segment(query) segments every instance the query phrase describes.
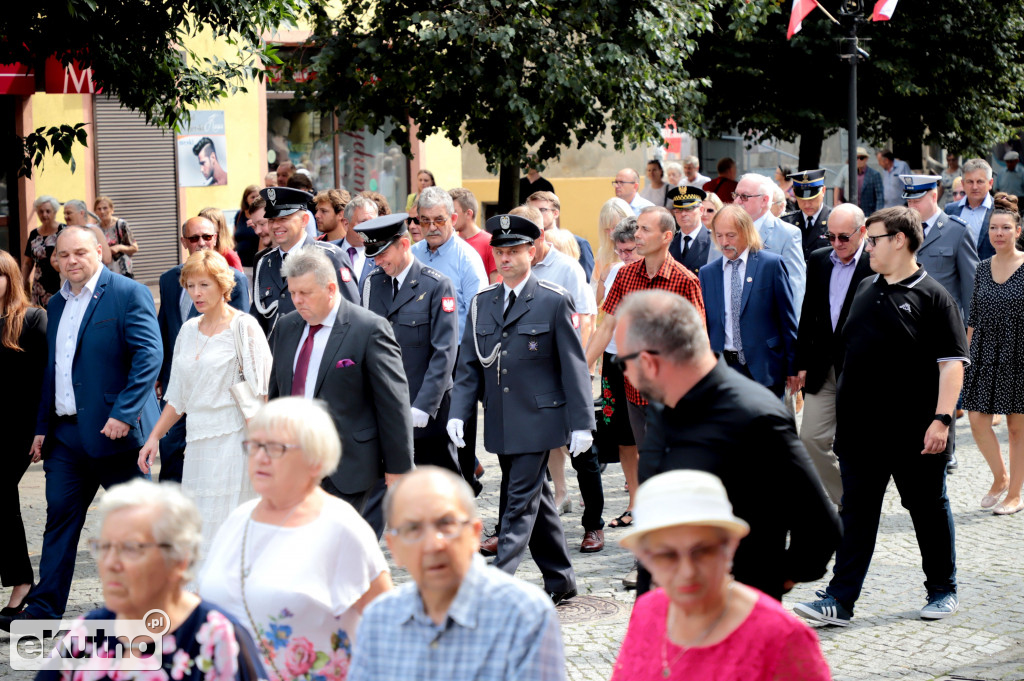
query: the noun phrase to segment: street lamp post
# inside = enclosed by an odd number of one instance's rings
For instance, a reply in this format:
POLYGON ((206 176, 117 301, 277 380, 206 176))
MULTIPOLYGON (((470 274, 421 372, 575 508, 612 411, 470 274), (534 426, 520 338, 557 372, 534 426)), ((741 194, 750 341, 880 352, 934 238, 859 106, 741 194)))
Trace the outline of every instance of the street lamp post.
POLYGON ((849 62, 848 122, 848 193, 855 205, 859 205, 859 186, 856 178, 857 168, 858 117, 857 108, 857 65, 859 60, 868 57, 868 53, 859 47, 859 39, 857 33, 858 24, 864 21, 863 0, 844 0, 839 13, 848 23, 848 35, 843 39, 844 47, 840 58, 849 62))

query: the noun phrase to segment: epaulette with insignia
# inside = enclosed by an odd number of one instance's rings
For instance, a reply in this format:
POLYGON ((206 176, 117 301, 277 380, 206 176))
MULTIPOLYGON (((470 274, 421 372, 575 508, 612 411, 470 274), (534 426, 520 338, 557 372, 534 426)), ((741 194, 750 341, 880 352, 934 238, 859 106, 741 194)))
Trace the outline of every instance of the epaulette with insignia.
POLYGON ((538 280, 539 285, 543 287, 553 291, 563 296, 567 295, 567 291, 562 287, 546 280, 538 280))
POLYGON ((425 266, 421 267, 421 273, 431 277, 436 280, 440 280, 444 277, 442 273, 432 268, 425 266))
POLYGON ((946 215, 954 221, 966 227, 969 227, 968 223, 959 216, 953 215, 947 213, 946 215))
POLYGON ((478 294, 493 290, 502 285, 501 282, 495 282, 497 283, 491 284, 484 288, 479 291, 478 294))

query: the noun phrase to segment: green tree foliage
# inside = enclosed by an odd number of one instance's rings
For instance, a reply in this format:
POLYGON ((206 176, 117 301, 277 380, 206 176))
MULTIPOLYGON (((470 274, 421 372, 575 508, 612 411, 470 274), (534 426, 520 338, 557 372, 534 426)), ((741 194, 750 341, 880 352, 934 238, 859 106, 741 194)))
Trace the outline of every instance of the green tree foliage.
MULTIPOLYGON (((945 0, 940 3, 903 0, 890 21, 860 23, 858 33, 871 57, 858 65, 859 137, 879 146, 891 140, 898 151, 931 142, 965 154, 980 154, 992 144, 1015 137, 1022 124, 1020 111, 1024 96, 1024 59, 1021 49, 1024 32, 1024 3, 995 0, 945 0)), ((775 1, 724 6, 714 12, 714 29, 698 37, 699 47, 690 62, 690 72, 706 77, 712 83, 706 90, 704 134, 715 135, 738 129, 752 141, 775 137, 791 141, 798 135, 809 135, 820 140, 811 163, 816 163, 822 137, 846 125, 849 68, 837 57, 847 29, 834 25, 819 9, 811 13, 791 42, 785 39, 792 3, 775 1)), ((822 6, 838 17, 840 0, 821 0, 822 6)), ((865 12, 869 17, 873 1, 865 0, 865 12)))
POLYGON ((710 10, 719 0, 696 0, 684 3, 673 0, 527 0, 359 0, 346 5, 337 17, 320 10, 316 24, 315 50, 307 53, 316 77, 309 85, 313 105, 338 114, 342 128, 382 129, 387 121, 396 124, 389 139, 409 153, 409 118, 417 122, 420 139, 439 131, 455 144, 476 144, 492 171, 501 170, 500 202, 505 208, 517 200, 519 169, 558 158, 561 148, 595 141, 609 128, 616 147, 660 139, 660 127, 670 115, 684 128, 699 121, 698 81, 683 66, 695 46, 692 36, 709 28, 710 10))
MULTIPOLYGON (((161 127, 179 129, 188 117, 188 111, 199 104, 212 102, 228 94, 244 91, 247 79, 262 77, 264 65, 278 62, 274 50, 263 45, 262 34, 296 18, 300 8, 300 0, 41 0, 9 3, 0 15, 0 63, 20 63, 32 66, 41 74, 47 57, 54 56, 66 65, 73 61, 92 67, 95 84, 127 107, 142 113, 148 122, 161 127), (225 56, 201 56, 185 46, 202 32, 229 48, 225 56)), ((13 161, 28 176, 50 150, 72 164, 71 151, 75 143, 86 144, 85 131, 68 125, 47 131, 40 129, 17 142, 13 161)))

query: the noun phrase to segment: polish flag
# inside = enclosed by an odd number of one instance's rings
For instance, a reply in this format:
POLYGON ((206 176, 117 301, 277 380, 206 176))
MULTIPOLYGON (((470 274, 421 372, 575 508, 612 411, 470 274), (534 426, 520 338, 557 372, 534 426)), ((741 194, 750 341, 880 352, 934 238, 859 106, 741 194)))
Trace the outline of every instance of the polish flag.
MULTIPOLYGON (((819 5, 816 0, 793 0, 792 8, 792 12, 789 23, 787 35, 787 39, 791 39, 793 35, 801 30, 802 26, 802 20, 819 5)), ((896 0, 891 0, 894 5, 896 0)))
POLYGON ((872 21, 886 21, 891 19, 896 7, 898 0, 877 0, 874 6, 872 17, 872 21))

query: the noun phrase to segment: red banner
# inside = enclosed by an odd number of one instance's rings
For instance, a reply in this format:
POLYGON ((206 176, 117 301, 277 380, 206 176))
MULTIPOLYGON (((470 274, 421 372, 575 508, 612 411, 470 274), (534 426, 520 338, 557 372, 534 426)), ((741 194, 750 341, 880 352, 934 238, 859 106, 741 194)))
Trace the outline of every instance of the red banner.
POLYGON ((10 64, 0 65, 0 95, 32 95, 35 91, 35 74, 30 68, 22 64, 10 64))
POLYGON ((91 67, 83 68, 77 61, 73 61, 66 69, 55 57, 49 57, 46 62, 45 73, 46 93, 59 94, 99 94, 102 90, 96 88, 93 80, 91 67))

